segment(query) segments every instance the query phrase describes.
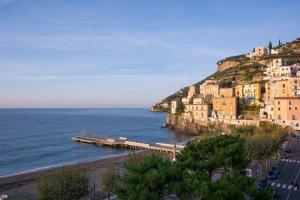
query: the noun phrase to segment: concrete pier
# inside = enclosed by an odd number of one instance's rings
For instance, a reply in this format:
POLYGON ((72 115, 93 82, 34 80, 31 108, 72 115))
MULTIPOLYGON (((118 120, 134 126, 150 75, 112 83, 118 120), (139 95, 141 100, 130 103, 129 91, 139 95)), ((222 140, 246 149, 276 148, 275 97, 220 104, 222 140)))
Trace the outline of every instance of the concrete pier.
POLYGON ((153 151, 159 153, 164 153, 171 154, 173 158, 174 159, 179 152, 185 147, 181 145, 171 144, 160 143, 152 144, 135 141, 128 140, 128 139, 124 137, 114 138, 100 136, 84 135, 78 135, 80 136, 73 137, 72 140, 79 142, 87 143, 102 146, 106 146, 116 148, 124 148, 138 150, 153 151))

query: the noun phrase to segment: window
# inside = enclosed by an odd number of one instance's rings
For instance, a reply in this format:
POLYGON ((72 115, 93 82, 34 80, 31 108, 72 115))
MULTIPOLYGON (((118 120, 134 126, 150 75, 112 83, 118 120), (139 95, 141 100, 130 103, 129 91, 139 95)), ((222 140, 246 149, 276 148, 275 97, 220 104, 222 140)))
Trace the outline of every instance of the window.
POLYGON ((278 105, 280 105, 280 101, 278 101, 278 105))
POLYGON ((285 87, 285 84, 283 84, 283 87, 285 87))
POLYGON ((281 120, 281 115, 278 115, 278 120, 281 120))
POLYGON ((290 108, 289 106, 289 110, 292 110, 291 106, 290 108))
POLYGON ((291 101, 289 101, 289 105, 291 105, 291 101))
POLYGON ((278 111, 280 111, 280 107, 278 107, 278 111))
POLYGON ((295 107, 295 111, 296 110, 299 108, 295 107))
POLYGON ((292 115, 292 120, 296 120, 296 119, 295 115, 292 115))

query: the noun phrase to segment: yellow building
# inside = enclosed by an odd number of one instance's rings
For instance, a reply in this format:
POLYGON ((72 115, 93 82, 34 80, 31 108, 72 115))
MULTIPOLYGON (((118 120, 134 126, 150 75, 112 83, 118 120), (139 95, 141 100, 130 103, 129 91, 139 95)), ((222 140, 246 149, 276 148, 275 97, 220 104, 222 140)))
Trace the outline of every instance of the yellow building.
POLYGON ((216 98, 213 98, 213 117, 217 119, 235 119, 237 118, 238 102, 236 97, 220 97, 216 98))
POLYGON ((259 104, 259 103, 261 99, 261 84, 258 82, 254 83, 248 84, 241 84, 236 86, 235 89, 235 96, 248 102, 251 104, 259 104))

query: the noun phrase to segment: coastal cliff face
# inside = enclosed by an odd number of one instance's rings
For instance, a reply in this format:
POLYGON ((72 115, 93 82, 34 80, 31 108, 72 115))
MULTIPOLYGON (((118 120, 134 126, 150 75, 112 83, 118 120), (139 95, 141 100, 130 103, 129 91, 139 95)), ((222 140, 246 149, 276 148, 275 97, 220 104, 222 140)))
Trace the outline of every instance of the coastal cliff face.
POLYGON ((239 61, 232 61, 228 60, 230 61, 226 61, 219 63, 218 64, 217 71, 221 71, 234 67, 238 66, 240 63, 239 61))
POLYGON ((168 128, 174 129, 177 131, 192 134, 197 134, 198 132, 197 125, 195 124, 191 118, 187 118, 182 115, 179 115, 168 113, 166 117, 166 123, 168 128))

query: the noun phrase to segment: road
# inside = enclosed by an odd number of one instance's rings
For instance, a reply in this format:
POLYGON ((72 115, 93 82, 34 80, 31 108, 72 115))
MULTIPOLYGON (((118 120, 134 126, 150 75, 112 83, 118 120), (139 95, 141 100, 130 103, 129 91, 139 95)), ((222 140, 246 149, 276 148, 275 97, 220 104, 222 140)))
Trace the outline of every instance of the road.
POLYGON ((288 159, 281 159, 280 163, 282 166, 282 168, 281 172, 276 180, 272 181, 270 181, 271 187, 276 188, 278 191, 278 197, 275 199, 286 200, 300 200, 300 187, 296 188, 295 183, 296 183, 300 185, 300 139, 293 138, 290 144, 292 152, 289 155, 288 153, 289 157, 288 159))

